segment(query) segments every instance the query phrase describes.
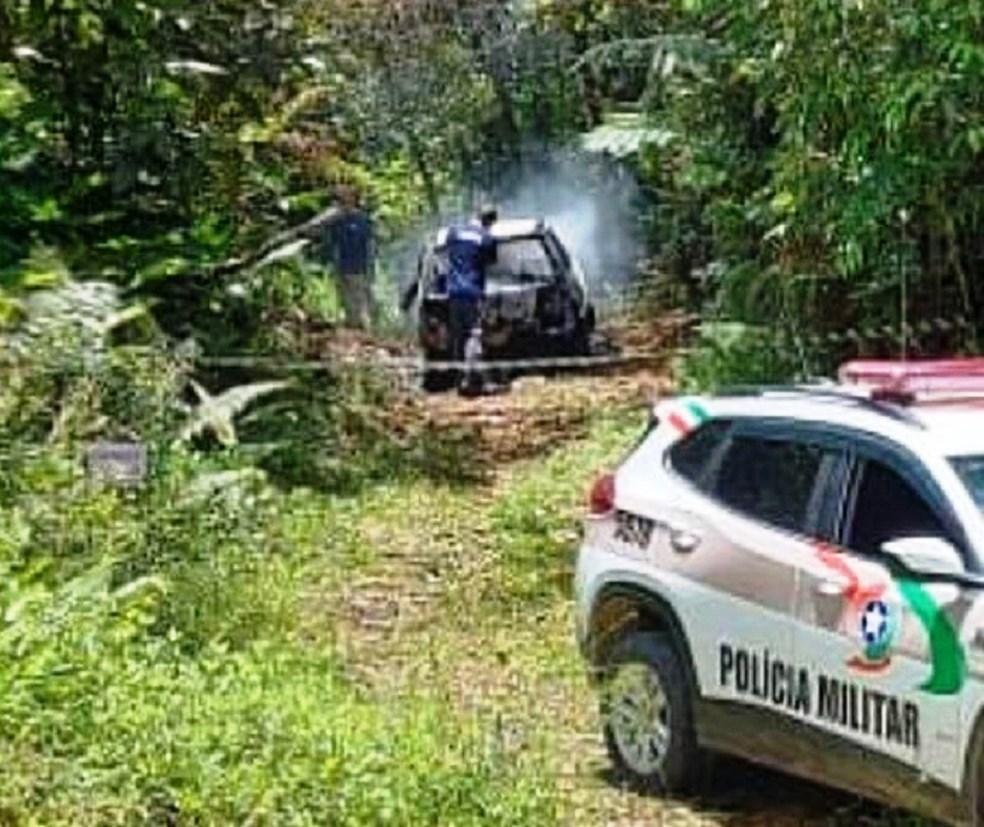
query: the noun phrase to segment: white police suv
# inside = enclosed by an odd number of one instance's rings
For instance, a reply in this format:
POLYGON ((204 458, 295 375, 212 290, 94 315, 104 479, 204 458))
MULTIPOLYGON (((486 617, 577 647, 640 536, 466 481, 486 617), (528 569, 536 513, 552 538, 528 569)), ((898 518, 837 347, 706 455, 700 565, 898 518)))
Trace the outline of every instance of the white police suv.
POLYGON ((706 397, 665 399, 655 406, 649 430, 615 472, 596 481, 576 572, 578 640, 600 689, 606 740, 616 769, 641 788, 673 793, 685 791, 701 772, 703 754, 727 752, 955 824, 984 823, 984 359, 942 362, 853 362, 843 367, 836 385, 744 389, 706 397))

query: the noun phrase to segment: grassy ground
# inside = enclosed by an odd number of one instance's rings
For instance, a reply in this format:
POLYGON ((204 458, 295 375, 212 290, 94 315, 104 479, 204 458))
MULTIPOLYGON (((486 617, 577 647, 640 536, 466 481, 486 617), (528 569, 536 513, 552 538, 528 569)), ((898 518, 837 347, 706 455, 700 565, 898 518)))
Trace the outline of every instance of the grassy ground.
POLYGON ((578 825, 681 824, 794 825, 912 824, 911 818, 887 813, 818 787, 738 764, 723 764, 702 801, 662 802, 621 791, 611 781, 601 743, 595 703, 574 645, 570 582, 581 504, 593 475, 619 457, 640 429, 642 412, 637 408, 587 416, 571 441, 556 440, 537 455, 502 465, 494 475, 472 485, 443 486, 431 480, 407 481, 373 490, 353 513, 360 538, 371 552, 364 564, 340 578, 314 564, 308 573, 306 634, 337 646, 346 669, 378 704, 399 705, 411 697, 434 698, 452 714, 464 715, 518 766, 525 762, 550 778, 561 823, 578 825))

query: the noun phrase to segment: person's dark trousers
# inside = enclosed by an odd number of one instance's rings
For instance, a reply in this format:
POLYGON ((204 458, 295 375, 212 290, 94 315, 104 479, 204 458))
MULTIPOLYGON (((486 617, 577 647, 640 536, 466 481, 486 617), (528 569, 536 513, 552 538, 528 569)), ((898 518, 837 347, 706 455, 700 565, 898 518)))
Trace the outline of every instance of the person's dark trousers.
POLYGON ((360 330, 369 330, 376 321, 370 279, 370 275, 366 273, 341 273, 338 280, 339 292, 342 303, 347 326, 360 330))
MULTIPOLYGON (((477 300, 458 297, 451 297, 449 301, 449 330, 452 346, 451 359, 456 362, 464 362, 466 355, 466 346, 473 329, 480 325, 480 307, 477 300)), ((464 371, 460 372, 456 371, 455 375, 459 380, 459 389, 465 392, 472 392, 480 389, 480 375, 476 372, 464 371)))

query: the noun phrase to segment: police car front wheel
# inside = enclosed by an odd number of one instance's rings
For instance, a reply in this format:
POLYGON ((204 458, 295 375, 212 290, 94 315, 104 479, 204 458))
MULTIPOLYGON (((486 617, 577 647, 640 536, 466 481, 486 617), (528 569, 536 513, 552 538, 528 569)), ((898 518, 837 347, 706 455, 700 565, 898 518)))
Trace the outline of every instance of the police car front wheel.
POLYGON ((602 712, 605 738, 610 756, 621 779, 637 789, 658 793, 675 793, 685 791, 692 787, 700 758, 694 733, 692 708, 681 662, 669 640, 659 634, 637 633, 628 636, 615 647, 603 670, 602 712))

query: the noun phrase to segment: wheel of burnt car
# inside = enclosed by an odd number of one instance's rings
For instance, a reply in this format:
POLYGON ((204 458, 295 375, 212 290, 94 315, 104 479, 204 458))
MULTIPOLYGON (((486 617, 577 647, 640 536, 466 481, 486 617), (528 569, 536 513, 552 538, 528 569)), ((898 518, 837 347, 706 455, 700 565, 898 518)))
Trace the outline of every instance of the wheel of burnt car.
POLYGON ((591 356, 591 332, 586 322, 582 320, 578 324, 573 333, 570 346, 571 356, 583 357, 591 356))
POLYGON ((605 741, 619 780, 631 788, 647 793, 670 794, 687 791, 693 787, 701 758, 694 733, 692 706, 682 663, 671 643, 663 635, 651 633, 632 633, 616 645, 603 668, 601 702, 605 741))
POLYGON ((429 353, 425 354, 422 378, 422 387, 425 393, 441 393, 449 390, 455 385, 455 371, 444 369, 428 369, 428 363, 446 361, 450 357, 429 353))
POLYGON ((595 311, 593 305, 587 305, 582 311, 575 305, 572 310, 577 320, 568 343, 568 348, 571 356, 582 357, 592 356, 592 338, 596 325, 595 311))

